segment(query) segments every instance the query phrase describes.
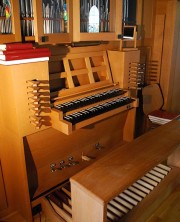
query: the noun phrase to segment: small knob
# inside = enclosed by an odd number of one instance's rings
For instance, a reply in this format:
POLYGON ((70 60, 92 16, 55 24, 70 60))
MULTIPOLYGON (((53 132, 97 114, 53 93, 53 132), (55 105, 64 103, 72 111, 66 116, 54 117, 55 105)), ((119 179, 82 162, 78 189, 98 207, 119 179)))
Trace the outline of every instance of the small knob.
POLYGON ((51 165, 50 163, 51 172, 57 171, 56 170, 56 165, 57 164, 53 163, 51 165))
POLYGON ((63 169, 69 167, 69 164, 66 164, 64 160, 60 161, 60 168, 63 169))
POLYGON ((70 166, 74 166, 79 164, 79 162, 74 160, 75 159, 71 156, 68 157, 69 165, 70 166))
POLYGON ((98 150, 104 149, 103 148, 103 147, 99 142, 95 144, 95 148, 98 150))

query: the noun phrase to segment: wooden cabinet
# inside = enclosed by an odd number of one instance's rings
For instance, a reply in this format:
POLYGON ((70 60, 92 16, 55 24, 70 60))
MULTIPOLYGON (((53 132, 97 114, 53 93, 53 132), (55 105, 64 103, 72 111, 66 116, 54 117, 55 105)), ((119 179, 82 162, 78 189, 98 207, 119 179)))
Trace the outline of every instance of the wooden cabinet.
MULTIPOLYGON (((54 103, 50 104, 49 98, 46 91, 47 87, 44 84, 50 80, 48 73, 48 62, 46 57, 43 62, 40 58, 35 61, 30 60, 27 64, 22 60, 20 60, 22 64, 13 64, 17 61, 9 61, 1 62, 0 68, 1 72, 0 95, 0 103, 2 108, 0 112, 0 148, 1 160, 8 204, 8 215, 17 212, 29 222, 32 222, 32 210, 38 216, 40 211, 45 212, 43 201, 48 192, 61 184, 75 174, 102 157, 115 148, 117 144, 122 145, 133 140, 136 109, 136 104, 125 104, 113 110, 109 110, 96 116, 90 118, 73 125, 73 132, 66 136, 60 128, 55 128, 61 121, 60 114, 54 123, 52 116, 54 103), (38 119, 37 113, 43 121, 43 126, 39 129, 34 125, 38 119), (51 114, 46 113, 47 105, 51 105, 51 114), (90 161, 84 161, 89 157, 90 161)), ((70 89, 61 90, 59 95, 60 102, 81 98, 103 92, 115 87, 111 79, 106 52, 92 52, 66 55, 61 58, 64 62, 64 71, 59 73, 59 77, 65 78, 70 89), (81 85, 76 85, 78 79, 81 85), (72 84, 75 76, 76 81, 72 84), (68 61, 71 65, 67 65, 68 61), (74 69, 70 69, 73 65, 74 69), (64 99, 62 94, 64 92, 64 99)), ((121 98, 125 98, 125 94, 121 94, 115 97, 121 98)), ((105 102, 110 102, 113 98, 106 97, 105 102)), ((0 213, 0 218, 4 220, 4 216, 0 213)), ((97 106, 97 99, 94 104, 97 106)), ((58 60, 58 65, 62 62, 58 60)))
POLYGON ((5 4, 0 4, 1 9, 0 22, 0 43, 16 42, 21 41, 21 33, 19 15, 19 5, 18 1, 14 1, 10 0, 12 1, 7 1, 7 3, 5 4))
POLYGON ((73 0, 75 1, 69 0, 57 1, 57 3, 49 1, 41 1, 35 0, 33 1, 29 1, 32 6, 30 9, 30 14, 24 13, 22 9, 27 5, 23 5, 23 1, 21 1, 21 25, 23 37, 25 41, 32 40, 41 44, 58 43, 66 43, 82 41, 103 41, 118 40, 118 35, 122 33, 122 1, 112 0, 107 1, 106 9, 104 1, 102 6, 98 0, 96 5, 94 5, 98 13, 98 30, 94 30, 95 25, 90 25, 90 16, 89 18, 90 11, 93 6, 93 0, 89 4, 87 1, 73 0), (89 29, 91 26, 91 32, 89 29))
MULTIPOLYGON (((3 173, 3 178, 5 185, 8 205, 6 215, 11 214, 18 211, 27 221, 31 221, 31 209, 29 197, 28 183, 27 178, 25 160, 23 142, 23 136, 34 133, 39 131, 31 122, 29 118, 32 116, 32 111, 29 106, 30 104, 32 88, 28 86, 28 80, 36 79, 43 80, 48 80, 48 63, 47 59, 43 61, 38 61, 38 57, 36 62, 26 63, 21 60, 22 64, 12 64, 4 65, 0 65, 1 74, 0 99, 0 103, 2 108, 0 114, 0 124, 1 122, 0 131, 0 154, 3 173)), ((0 191, 3 184, 1 181, 1 169, 0 172, 0 191)), ((0 204, 3 199, 3 192, 2 192, 0 204)), ((0 213, 0 219, 5 216, 0 213)), ((2 203, 4 208, 5 203, 4 200, 2 203)))
POLYGON ((178 101, 179 96, 180 92, 179 87, 179 72, 180 68, 179 57, 179 49, 180 41, 179 34, 180 16, 179 12, 180 8, 180 2, 175 0, 169 0, 165 1, 161 0, 153 1, 147 0, 143 7, 144 15, 143 13, 144 41, 144 46, 148 49, 147 64, 147 75, 148 83, 159 83, 161 87, 164 99, 163 109, 173 112, 178 113, 180 112, 180 107, 178 101))
MULTIPOLYGON (((26 1, 22 0, 17 3, 13 0, 11 0, 11 6, 12 12, 10 19, 2 16, 1 19, 2 23, 6 23, 3 21, 7 21, 7 25, 12 23, 12 31, 10 26, 10 34, 2 34, 0 37, 0 43, 23 41, 34 41, 40 44, 48 44, 67 43, 83 41, 117 41, 122 38, 123 30, 123 0, 118 0, 96 1, 97 2, 91 1, 74 0, 48 1, 28 0, 26 1)), ((137 13, 139 18, 139 10, 141 3, 137 2, 137 13)))
POLYGON ((55 0, 53 3, 47 3, 48 1, 41 0, 43 1, 41 1, 35 0, 33 1, 34 5, 34 23, 35 41, 41 44, 58 43, 67 43, 71 41, 70 36, 70 32, 72 24, 71 24, 69 20, 71 16, 72 13, 71 0, 56 1, 59 2, 55 4, 55 0))
POLYGON ((7 6, 4 6, 4 14, 0 18, 0 23, 5 25, 1 29, 0 42, 3 43, 25 41, 34 41, 40 44, 68 43, 71 42, 70 35, 70 30, 72 25, 69 21, 70 13, 72 16, 72 7, 70 7, 70 0, 65 0, 59 1, 55 4, 56 1, 45 1, 31 0, 23 1, 25 0, 17 1, 11 0, 10 9, 10 17, 6 19, 5 11, 7 8, 7 6))
POLYGON ((122 0, 118 1, 119 0, 113 0, 105 1, 104 3, 105 5, 102 5, 99 3, 103 1, 97 1, 97 5, 91 5, 86 3, 86 1, 74 0, 73 3, 73 41, 99 41, 103 40, 107 41, 118 40, 118 35, 122 34, 122 0), (91 10, 93 10, 93 6, 98 15, 99 12, 99 20, 100 18, 99 24, 92 22, 92 25, 89 23, 91 19, 90 16, 91 10), (106 5, 105 2, 109 3, 106 5))
POLYGON ((112 0, 106 1, 106 7, 104 1, 102 6, 98 0, 96 5, 91 0, 89 4, 87 1, 73 0, 61 1, 62 5, 59 6, 60 14, 59 18, 53 19, 49 14, 49 10, 54 7, 49 4, 44 4, 40 1, 34 0, 34 12, 35 34, 35 41, 42 44, 53 43, 63 43, 85 41, 107 41, 118 40, 118 35, 122 35, 122 1, 112 0), (94 23, 94 14, 90 18, 91 9, 93 12, 93 6, 97 14, 97 21, 98 22, 94 23), (90 22, 93 17, 93 22, 91 26, 90 22), (65 15, 66 11, 67 9, 67 18, 65 15), (57 30, 55 30, 56 26, 57 30))

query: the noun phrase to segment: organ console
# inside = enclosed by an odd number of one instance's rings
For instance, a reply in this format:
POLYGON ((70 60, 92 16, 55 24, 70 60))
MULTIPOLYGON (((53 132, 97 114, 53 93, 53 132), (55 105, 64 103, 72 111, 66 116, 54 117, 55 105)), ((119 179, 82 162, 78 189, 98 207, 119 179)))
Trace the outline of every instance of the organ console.
MULTIPOLYGON (((110 70, 108 56, 105 51, 85 53, 69 53, 62 58, 63 69, 61 72, 48 75, 48 58, 31 63, 0 65, 3 72, 0 84, 1 106, 0 120, 1 124, 0 133, 2 144, 1 161, 6 197, 4 206, 0 213, 1 220, 8 220, 7 214, 18 213, 29 222, 45 221, 62 222, 66 221, 77 222, 84 222, 133 221, 136 216, 147 219, 152 212, 179 184, 178 167, 172 166, 176 161, 171 157, 169 167, 166 160, 179 144, 179 133, 180 123, 177 119, 148 133, 134 141, 134 133, 136 109, 138 102, 137 98, 132 97, 128 88, 113 81, 114 77, 110 70), (56 78, 65 84, 57 92, 53 92, 51 82, 56 78), (145 206, 151 205, 154 201, 151 208, 141 214, 141 210, 145 206), (161 198, 155 200, 155 195, 162 194, 161 198)), ((126 53, 131 55, 127 62, 137 62, 139 58, 139 50, 126 53)), ((116 79, 120 79, 122 74, 119 75, 116 79)), ((128 77, 125 85, 128 85, 128 77)), ((57 62, 56 58, 53 62, 57 62)))
MULTIPOLYGON (((98 52, 84 53, 68 55, 65 59, 63 59, 65 70, 65 74, 63 74, 63 78, 65 76, 69 88, 68 92, 61 90, 58 95, 58 96, 54 98, 53 105, 51 112, 52 126, 56 129, 68 135, 72 133, 73 131, 81 128, 109 117, 115 115, 120 112, 124 111, 133 107, 137 107, 137 100, 133 99, 129 94, 129 90, 121 88, 119 84, 112 81, 112 78, 107 55, 106 51, 100 51, 98 52), (80 84, 80 87, 76 87, 76 84, 80 84), (82 74, 84 78, 82 81, 82 74), (74 78, 79 79, 75 81, 74 78), (81 61, 81 64, 78 62, 81 61), (75 89, 78 88, 78 91, 75 89)), ((135 56, 139 57, 139 52, 137 52, 135 56)))
POLYGON ((66 221, 76 221, 80 222, 85 221, 109 221, 147 221, 159 205, 167 199, 174 191, 179 190, 180 179, 179 174, 180 171, 178 161, 168 166, 167 157, 174 152, 179 152, 179 131, 180 123, 178 118, 172 122, 167 124, 148 133, 121 147, 118 147, 107 155, 95 162, 90 166, 70 178, 70 183, 68 182, 64 185, 46 196, 45 205, 49 203, 52 209, 58 216, 54 216, 54 220, 58 217, 66 221), (61 192, 60 196, 56 191, 61 192), (163 138, 159 137, 161 135, 165 136, 163 138))

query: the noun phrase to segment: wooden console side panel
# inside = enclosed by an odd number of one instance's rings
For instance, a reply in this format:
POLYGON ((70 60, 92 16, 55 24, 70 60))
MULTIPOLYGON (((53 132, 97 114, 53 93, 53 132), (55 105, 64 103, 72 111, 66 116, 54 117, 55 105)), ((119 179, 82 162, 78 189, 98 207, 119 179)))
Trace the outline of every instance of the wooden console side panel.
POLYGON ((94 200, 92 196, 88 195, 88 192, 86 192, 80 188, 77 184, 72 182, 71 184, 72 198, 72 202, 73 222, 85 222, 83 221, 90 222, 105 222, 106 220, 106 208, 104 204, 94 200))
POLYGON ((132 108, 134 109, 130 109, 128 112, 126 120, 124 127, 123 134, 123 139, 128 142, 132 141, 134 139, 135 133, 135 126, 136 112, 136 108, 132 108))
POLYGON ((29 118, 30 113, 28 103, 27 87, 26 82, 28 80, 37 79, 44 80, 48 80, 48 62, 47 61, 43 62, 31 63, 12 65, 0 65, 1 72, 0 91, 0 101, 1 105, 0 116, 1 125, 0 129, 1 139, 0 154, 3 176, 7 198, 8 206, 5 215, 3 211, 0 217, 17 212, 17 214, 21 214, 28 222, 32 221, 31 207, 30 204, 29 191, 27 181, 26 167, 25 162, 24 155, 23 136, 28 134, 38 132, 38 130, 30 123, 29 118))
POLYGON ((180 144, 175 151, 168 157, 168 164, 171 166, 179 167, 180 169, 180 144))
MULTIPOLYGON (((4 182, 6 191, 7 199, 8 206, 5 214, 11 214, 15 212, 18 212, 22 217, 26 218, 28 222, 31 222, 32 217, 31 212, 29 193, 27 181, 26 169, 25 165, 24 154, 23 143, 22 139, 17 136, 18 135, 12 134, 9 130, 5 129, 2 133, 3 138, 2 145, 2 151, 1 160, 3 175, 4 182)), ((4 217, 3 213, 2 211, 2 217, 3 215, 4 217)))
POLYGON ((1 73, 1 81, 0 85, 1 89, 2 105, 3 109, 1 110, 2 114, 3 122, 4 120, 6 126, 11 132, 15 133, 19 133, 20 136, 24 136, 38 131, 30 122, 29 116, 33 114, 29 109, 28 101, 29 103, 28 97, 29 97, 28 93, 31 89, 26 88, 28 87, 27 81, 36 79, 41 80, 49 80, 48 71, 48 61, 43 61, 45 62, 30 63, 14 65, 0 65, 1 73))
POLYGON ((128 88, 129 69, 129 64, 132 62, 139 63, 140 61, 140 51, 138 50, 122 52, 124 51, 116 51, 108 50, 108 54, 110 65, 114 83, 120 82, 119 83, 120 88, 128 88))

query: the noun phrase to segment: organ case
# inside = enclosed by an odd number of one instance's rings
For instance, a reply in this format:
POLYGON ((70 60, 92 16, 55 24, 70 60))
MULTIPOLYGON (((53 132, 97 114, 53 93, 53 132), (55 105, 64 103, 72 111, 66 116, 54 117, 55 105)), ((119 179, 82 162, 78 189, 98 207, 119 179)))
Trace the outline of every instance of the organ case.
MULTIPOLYGON (((39 59, 28 61, 24 61, 1 64, 2 75, 1 88, 1 102, 2 108, 1 113, 2 117, 1 134, 2 143, 1 150, 1 163, 7 196, 8 207, 0 213, 0 218, 7 219, 5 215, 17 212, 28 221, 35 220, 39 215, 36 210, 40 203, 42 207, 42 219, 46 212, 47 207, 44 204, 44 196, 75 174, 90 165, 115 148, 117 144, 121 145, 129 141, 133 140, 137 99, 131 99, 127 89, 120 89, 117 83, 113 84, 107 55, 105 51, 97 52, 67 55, 62 59, 65 71, 48 76, 48 58, 39 59), (58 111, 55 106, 70 101, 98 94, 109 92, 115 90, 120 92, 119 98, 127 96, 130 102, 120 104, 119 106, 112 109, 107 108, 104 112, 87 119, 75 124, 67 121, 63 120, 64 115, 72 115, 72 110, 65 113, 58 111), (50 92, 51 84, 49 87, 47 83, 58 75, 65 80, 65 87, 57 93, 50 92)), ((108 107, 114 98, 105 98, 105 101, 100 100, 94 104, 99 106, 104 101, 108 107)), ((94 107, 93 102, 87 107, 94 107)), ((82 109, 78 108, 77 113, 82 109)))

